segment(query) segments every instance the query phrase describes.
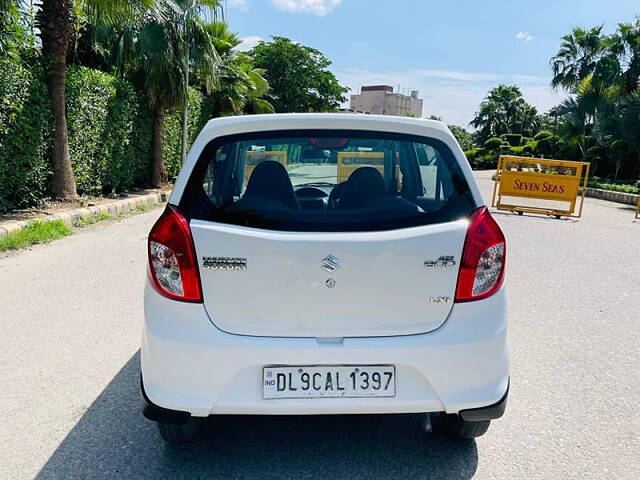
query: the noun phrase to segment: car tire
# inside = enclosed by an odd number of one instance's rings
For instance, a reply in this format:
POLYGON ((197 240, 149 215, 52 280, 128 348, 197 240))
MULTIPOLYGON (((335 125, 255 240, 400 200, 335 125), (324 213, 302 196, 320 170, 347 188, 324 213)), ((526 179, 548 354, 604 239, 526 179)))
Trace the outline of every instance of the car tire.
POLYGON ((197 418, 193 418, 184 424, 174 424, 162 422, 157 422, 159 432, 163 440, 169 444, 176 445, 189 442, 193 440, 197 434, 202 424, 202 419, 197 418))
POLYGON ((464 439, 471 439, 479 437, 485 434, 488 430, 491 422, 490 420, 476 421, 464 421, 459 415, 451 414, 442 414, 435 416, 432 420, 432 424, 433 432, 447 435, 464 439))

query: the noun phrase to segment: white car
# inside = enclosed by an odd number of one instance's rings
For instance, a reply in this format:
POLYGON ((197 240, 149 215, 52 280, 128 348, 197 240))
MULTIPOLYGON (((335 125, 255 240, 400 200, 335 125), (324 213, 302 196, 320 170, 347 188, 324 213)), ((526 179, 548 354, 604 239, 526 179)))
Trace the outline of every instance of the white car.
POLYGON ((336 114, 285 114, 231 117, 209 121, 196 140, 176 182, 167 207, 148 236, 149 271, 145 294, 145 320, 141 354, 143 415, 157 422, 163 439, 173 443, 191 440, 203 418, 213 415, 278 415, 422 413, 423 429, 470 438, 485 434, 491 421, 504 413, 509 383, 506 295, 503 284, 506 248, 504 235, 484 204, 465 156, 450 131, 438 121, 384 116, 336 114))

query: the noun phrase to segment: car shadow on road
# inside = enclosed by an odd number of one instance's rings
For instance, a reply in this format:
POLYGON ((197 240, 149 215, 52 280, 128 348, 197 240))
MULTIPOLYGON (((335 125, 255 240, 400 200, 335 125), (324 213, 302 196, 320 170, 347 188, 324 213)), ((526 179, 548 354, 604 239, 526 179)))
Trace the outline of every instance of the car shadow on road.
POLYGON ((138 389, 139 359, 138 352, 126 364, 75 425, 38 474, 37 479, 92 478, 180 479, 281 478, 303 479, 356 478, 471 479, 477 469, 478 455, 475 441, 464 441, 421 433, 417 415, 292 416, 286 417, 262 416, 222 416, 209 420, 197 440, 188 446, 168 447, 162 441, 154 424, 140 416, 138 389))

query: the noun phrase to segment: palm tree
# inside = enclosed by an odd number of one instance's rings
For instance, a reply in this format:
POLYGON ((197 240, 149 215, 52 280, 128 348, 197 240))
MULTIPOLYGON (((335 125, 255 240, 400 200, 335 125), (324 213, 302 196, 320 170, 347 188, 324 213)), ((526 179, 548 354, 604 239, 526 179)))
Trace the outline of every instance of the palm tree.
POLYGON ((214 22, 206 26, 221 57, 220 80, 212 95, 212 117, 236 115, 244 113, 271 113, 275 111, 273 106, 266 98, 270 89, 269 84, 264 75, 266 71, 254 67, 252 58, 245 53, 234 50, 241 42, 237 35, 229 30, 227 24, 223 22, 214 22))
POLYGON ((497 135, 497 125, 500 113, 499 113, 497 104, 485 100, 481 104, 479 110, 469 124, 471 126, 477 130, 482 140, 497 135))
POLYGON ((614 154, 615 172, 614 178, 617 178, 620 169, 622 158, 621 154, 625 152, 622 145, 629 151, 634 152, 637 157, 640 157, 640 89, 622 98, 615 102, 611 102, 598 112, 597 121, 594 130, 595 135, 602 140, 609 140, 611 148, 614 154))
POLYGON ((615 34, 610 37, 608 41, 608 47, 612 55, 619 59, 619 64, 622 71, 621 74, 623 78, 625 92, 630 93, 640 88, 640 17, 637 17, 635 23, 620 23, 615 34))
MULTIPOLYGON (((72 0, 43 0, 35 18, 42 42, 42 52, 54 123, 54 144, 52 164, 53 168, 52 183, 52 193, 54 197, 63 200, 74 200, 77 196, 69 152, 65 105, 65 93, 68 45, 73 32, 72 19, 72 0)), ((75 5, 86 17, 96 21, 105 22, 125 18, 136 11, 149 7, 155 0, 79 0, 75 5)))
POLYGON ((479 130, 481 139, 485 139, 491 136, 498 136, 507 133, 522 133, 526 129, 531 129, 532 123, 537 115, 537 110, 526 103, 519 88, 515 86, 500 85, 491 89, 481 104, 479 110, 469 125, 479 130))
POLYGON ((540 122, 540 118, 538 115, 537 109, 533 106, 526 103, 520 112, 521 122, 520 131, 523 135, 527 134, 528 135, 533 136, 533 134, 539 130, 540 122))
POLYGON ((551 83, 552 87, 570 90, 576 88, 580 81, 594 72, 605 48, 605 44, 602 34, 602 25, 587 30, 576 27, 569 34, 562 37, 560 49, 550 60, 553 76, 551 83))
POLYGON ((274 113, 274 106, 265 98, 270 90, 268 82, 264 77, 264 70, 255 68, 252 63, 251 58, 247 55, 241 53, 232 55, 224 60, 221 71, 219 87, 212 94, 212 117, 238 115, 245 113, 253 114, 258 113, 274 113))
MULTIPOLYGON (((219 55, 203 21, 197 16, 185 16, 185 8, 194 6, 194 0, 158 0, 153 9, 128 24, 120 25, 106 34, 102 41, 111 47, 111 60, 121 75, 138 86, 147 95, 153 118, 153 137, 151 182, 152 186, 160 186, 166 179, 163 158, 164 117, 168 111, 184 106, 188 84, 185 69, 192 70, 207 92, 211 91, 218 81, 219 55), (188 64, 184 64, 185 51, 188 51, 188 64)), ((219 2, 210 0, 196 0, 195 4, 204 10, 219 8, 219 2)))
POLYGON ((610 106, 614 104, 620 93, 618 85, 609 86, 594 81, 594 76, 590 73, 575 87, 575 95, 562 102, 558 109, 558 113, 563 116, 565 124, 565 130, 571 141, 579 147, 583 160, 587 160, 587 149, 586 138, 591 131, 596 118, 600 111, 610 111, 610 106))

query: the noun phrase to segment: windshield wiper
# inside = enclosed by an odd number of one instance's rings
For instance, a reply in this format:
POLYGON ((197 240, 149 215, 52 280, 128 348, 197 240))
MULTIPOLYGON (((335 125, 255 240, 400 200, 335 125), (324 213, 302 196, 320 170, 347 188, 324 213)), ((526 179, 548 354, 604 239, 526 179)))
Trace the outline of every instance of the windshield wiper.
POLYGON ((296 184, 295 187, 332 187, 336 185, 335 183, 325 182, 307 182, 309 183, 296 184))

